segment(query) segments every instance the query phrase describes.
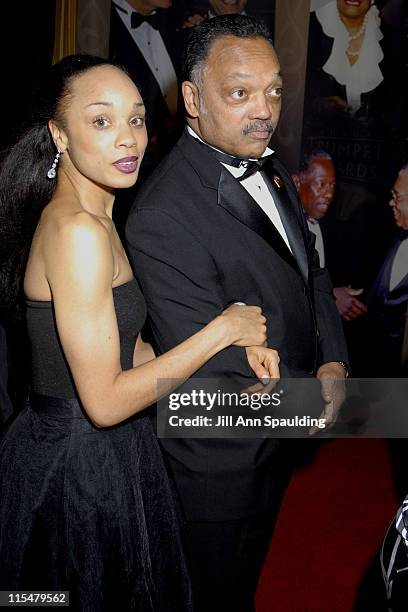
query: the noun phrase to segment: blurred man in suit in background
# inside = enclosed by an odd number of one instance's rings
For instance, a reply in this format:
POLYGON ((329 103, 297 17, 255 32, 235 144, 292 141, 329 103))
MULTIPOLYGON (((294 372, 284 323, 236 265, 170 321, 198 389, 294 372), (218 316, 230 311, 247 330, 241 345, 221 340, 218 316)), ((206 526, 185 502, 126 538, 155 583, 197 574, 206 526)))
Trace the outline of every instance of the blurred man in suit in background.
POLYGON ((390 202, 398 232, 391 244, 373 285, 368 294, 366 302, 368 307, 368 313, 365 319, 368 348, 366 357, 362 360, 366 365, 366 376, 395 377, 408 374, 407 351, 407 328, 408 286, 408 163, 400 169, 392 189, 390 202))
MULTIPOLYGON (((172 7, 172 0, 112 0, 110 36, 110 58, 125 66, 131 77, 138 86, 143 98, 147 113, 147 127, 150 141, 154 145, 148 154, 147 165, 154 167, 176 140, 171 131, 175 128, 178 106, 178 76, 182 42, 178 35, 177 20, 172 7)), ((145 175, 150 170, 145 164, 145 175)))
POLYGON ((149 143, 142 163, 139 179, 133 188, 125 190, 118 190, 116 197, 118 203, 114 209, 114 219, 119 232, 123 236, 123 229, 131 203, 142 183, 177 140, 182 130, 183 120, 182 114, 178 115, 178 76, 181 52, 183 42, 178 32, 177 19, 170 0, 112 0, 111 13, 109 55, 112 60, 125 67, 141 93, 146 109, 146 122, 149 138, 149 143))
MULTIPOLYGON (((304 155, 300 167, 299 173, 293 176, 306 216, 309 229, 316 237, 316 248, 318 252, 321 267, 326 267, 326 249, 324 229, 320 222, 326 214, 334 199, 336 179, 336 171, 332 158, 327 152, 320 150, 314 150, 304 155)), ((355 289, 349 286, 340 286, 333 289, 336 300, 336 306, 339 313, 346 321, 350 321, 361 314, 367 311, 366 307, 357 297, 363 293, 363 288, 355 289)))

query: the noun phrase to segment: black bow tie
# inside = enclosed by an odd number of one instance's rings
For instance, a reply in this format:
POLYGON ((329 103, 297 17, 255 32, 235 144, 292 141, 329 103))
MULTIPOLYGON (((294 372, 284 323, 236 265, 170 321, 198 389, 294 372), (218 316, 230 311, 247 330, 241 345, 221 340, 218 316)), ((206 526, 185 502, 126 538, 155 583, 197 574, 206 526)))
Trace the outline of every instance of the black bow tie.
POLYGON ((241 182, 247 178, 251 176, 257 172, 262 170, 265 164, 272 155, 273 154, 268 155, 263 157, 257 160, 245 160, 240 164, 245 168, 245 172, 237 179, 241 182))
POLYGON ((149 15, 144 15, 137 12, 133 11, 131 15, 131 28, 133 29, 137 28, 145 22, 155 29, 159 28, 157 17, 157 13, 155 12, 149 15))
POLYGON ((236 177, 238 181, 242 181, 261 170, 267 161, 272 157, 272 153, 257 160, 250 160, 233 156, 215 149, 199 140, 213 155, 219 162, 236 168, 245 167, 245 172, 240 177, 236 177))

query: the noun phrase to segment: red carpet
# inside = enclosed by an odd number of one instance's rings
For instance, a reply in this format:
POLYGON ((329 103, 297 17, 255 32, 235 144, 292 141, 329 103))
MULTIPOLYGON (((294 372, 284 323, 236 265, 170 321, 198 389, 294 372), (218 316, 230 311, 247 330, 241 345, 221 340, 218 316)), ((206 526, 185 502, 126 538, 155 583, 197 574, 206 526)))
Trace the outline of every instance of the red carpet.
POLYGON ((257 612, 352 612, 359 587, 398 506, 398 502, 393 486, 390 461, 385 442, 381 440, 359 439, 337 439, 324 444, 320 447, 311 465, 296 472, 287 491, 262 577, 257 596, 257 612))

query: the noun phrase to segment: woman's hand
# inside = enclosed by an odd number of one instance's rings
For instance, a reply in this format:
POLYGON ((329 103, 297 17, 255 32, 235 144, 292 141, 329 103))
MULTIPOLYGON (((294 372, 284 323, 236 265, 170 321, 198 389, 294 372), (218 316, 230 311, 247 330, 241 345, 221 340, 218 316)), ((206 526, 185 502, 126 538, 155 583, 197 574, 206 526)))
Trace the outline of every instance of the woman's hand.
POLYGON ((230 340, 229 344, 239 346, 260 346, 265 344, 266 340, 266 319, 262 314, 261 308, 256 306, 250 306, 234 304, 225 309, 219 317, 226 327, 226 332, 230 340))
POLYGON ((246 348, 248 362, 256 377, 267 384, 270 379, 280 379, 280 374, 279 365, 280 359, 278 351, 264 346, 251 346, 246 348))
POLYGON ((280 362, 279 354, 276 350, 265 347, 250 346, 246 348, 248 362, 255 375, 261 382, 255 384, 242 390, 240 394, 245 394, 250 395, 258 393, 264 394, 272 391, 280 378, 279 362, 280 362))

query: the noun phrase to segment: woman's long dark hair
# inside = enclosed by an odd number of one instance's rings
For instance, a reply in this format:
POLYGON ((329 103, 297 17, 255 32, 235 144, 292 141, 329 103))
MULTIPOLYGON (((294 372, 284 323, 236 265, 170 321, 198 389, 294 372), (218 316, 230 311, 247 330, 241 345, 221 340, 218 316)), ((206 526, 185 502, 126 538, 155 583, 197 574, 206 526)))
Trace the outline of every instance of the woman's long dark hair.
POLYGON ((33 235, 42 211, 52 198, 56 185, 56 179, 51 180, 47 178, 47 173, 53 162, 56 150, 48 128, 50 118, 63 125, 63 114, 64 104, 68 103, 73 79, 81 73, 98 66, 112 63, 100 58, 87 55, 72 55, 66 57, 52 67, 41 84, 35 97, 35 104, 31 119, 20 138, 8 153, 2 164, 0 171, 0 270, 1 318, 10 321, 21 319, 24 309, 23 278, 33 235))

